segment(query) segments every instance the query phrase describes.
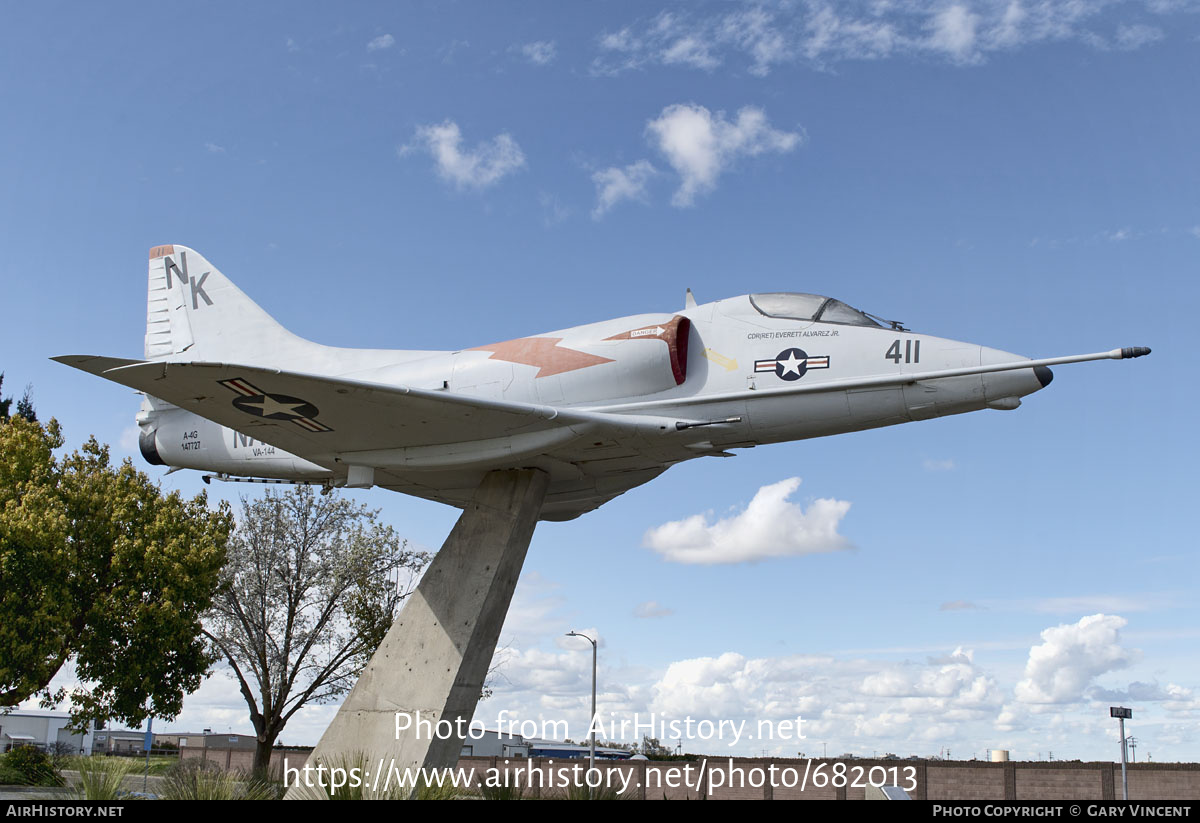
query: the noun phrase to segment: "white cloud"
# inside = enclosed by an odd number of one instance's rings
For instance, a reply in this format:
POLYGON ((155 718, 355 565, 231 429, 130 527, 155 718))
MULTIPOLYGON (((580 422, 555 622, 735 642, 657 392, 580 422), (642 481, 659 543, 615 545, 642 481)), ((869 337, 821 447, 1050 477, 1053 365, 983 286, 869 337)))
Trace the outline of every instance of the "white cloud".
POLYGON ((1117 27, 1115 38, 1115 45, 1117 49, 1128 51, 1136 50, 1145 45, 1164 39, 1164 34, 1162 30, 1156 27, 1140 24, 1126 25, 1122 24, 1117 27))
POLYGON ((598 74, 612 74, 653 64, 688 67, 711 71, 724 63, 723 51, 730 50, 744 54, 751 59, 750 73, 759 76, 768 74, 772 66, 789 58, 786 38, 773 27, 773 18, 761 9, 756 8, 708 18, 695 19, 685 14, 663 12, 641 25, 623 27, 615 32, 606 32, 596 39, 602 54, 593 62, 592 71, 598 74))
POLYGON ((650 529, 644 536, 644 544, 671 561, 690 564, 716 564, 750 562, 772 557, 791 556, 851 549, 851 543, 836 530, 850 507, 850 502, 817 498, 806 510, 788 499, 801 483, 800 478, 791 478, 760 488, 744 511, 710 523, 707 515, 699 514, 650 529))
POLYGON ((520 51, 523 56, 532 63, 539 66, 544 66, 553 62, 557 55, 557 49, 554 41, 536 41, 521 45, 520 51))
MULTIPOLYGON (((548 626, 564 625, 569 621, 568 602, 561 592, 561 586, 535 571, 522 573, 514 593, 500 636, 500 645, 530 645, 546 634, 548 626)), ((558 635, 564 634, 570 629, 564 628, 558 635)))
POLYGON ((658 172, 646 159, 622 168, 612 167, 593 173, 592 179, 597 189, 597 203, 592 212, 592 217, 597 220, 622 200, 635 200, 644 202, 646 197, 646 186, 650 178, 658 172))
POLYGON ((203 145, 206 151, 212 154, 221 154, 225 153, 225 148, 212 142, 207 142, 203 145))
POLYGON ((818 65, 832 59, 873 59, 887 56, 904 44, 906 40, 897 30, 893 23, 878 19, 858 19, 839 17, 832 7, 822 6, 813 12, 804 23, 802 32, 798 37, 800 53, 818 65))
POLYGON ((635 618, 655 618, 671 616, 675 613, 672 609, 664 607, 656 601, 651 600, 638 604, 635 608, 633 614, 635 618))
POLYGON ((1124 649, 1120 644, 1119 630, 1127 624, 1126 619, 1113 615, 1095 614, 1081 619, 1076 623, 1047 628, 1041 633, 1042 643, 1031 648, 1025 671, 1025 678, 1016 685, 1015 694, 1018 701, 1036 704, 1070 703, 1082 699, 1087 688, 1095 678, 1103 674, 1130 666, 1140 658, 1140 652, 1124 649))
POLYGON ((988 33, 988 37, 992 45, 998 48, 1006 48, 1018 45, 1021 39, 1022 25, 1029 15, 1019 0, 1012 0, 1007 5, 1002 15, 988 33))
POLYGON ((978 23, 978 17, 962 4, 955 4, 944 9, 933 16, 930 22, 931 34, 929 40, 929 47, 937 51, 945 52, 957 61, 970 61, 975 55, 976 30, 978 23))
POLYGON ((1104 237, 1111 242, 1121 242, 1133 239, 1137 239, 1141 237, 1140 233, 1135 231, 1129 227, 1123 227, 1113 231, 1109 231, 1104 234, 1104 237))
MULTIPOLYGON (((970 651, 956 649, 951 655, 921 663, 875 661, 799 655, 752 659, 736 653, 674 661, 650 688, 649 709, 662 716, 708 718, 747 723, 747 731, 755 740, 742 742, 743 750, 793 755, 801 749, 821 751, 821 740, 838 740, 839 752, 890 748, 929 753, 928 741, 970 734, 969 725, 991 722, 1002 705, 1001 692, 993 677, 977 666, 970 651), (772 721, 778 731, 780 721, 802 717, 805 740, 779 735, 757 737, 759 721, 772 721)), ((720 744, 711 745, 696 750, 715 751, 720 744)), ((724 743, 732 748, 733 741, 726 736, 724 743)))
POLYGON ((1137 49, 1164 39, 1164 29, 1135 20, 1141 14, 1127 10, 1140 4, 1158 16, 1183 15, 1194 9, 1194 4, 1173 0, 1146 0, 1142 3, 1114 0, 961 0, 937 4, 880 0, 805 0, 790 4, 766 4, 714 14, 665 12, 627 24, 597 37, 598 54, 592 64, 593 73, 606 75, 658 65, 675 65, 711 71, 721 66, 761 77, 777 66, 800 58, 820 68, 831 62, 903 56, 939 56, 958 65, 978 64, 988 53, 1074 39, 1099 50, 1137 49))
POLYGON ((413 144, 399 148, 398 153, 403 155, 415 148, 423 148, 433 157, 438 175, 460 188, 468 187, 482 189, 497 183, 506 176, 526 166, 524 155, 515 140, 508 133, 501 133, 490 141, 480 143, 471 151, 463 151, 461 130, 455 122, 448 120, 440 124, 417 127, 413 144))
POLYGON ((734 122, 726 119, 724 112, 711 113, 706 107, 693 104, 676 104, 664 108, 659 117, 648 122, 647 132, 681 178, 681 186, 672 199, 672 204, 678 207, 693 206, 697 195, 713 189, 719 176, 741 156, 754 156, 767 152, 789 152, 801 144, 802 135, 771 128, 762 109, 750 106, 740 109, 734 122))
POLYGON ((677 39, 662 52, 662 61, 668 65, 685 65, 706 70, 715 68, 721 63, 711 52, 709 44, 699 36, 687 35, 677 39))
POLYGON ((931 660, 923 665, 909 662, 888 666, 880 672, 866 676, 858 688, 860 692, 870 696, 934 699, 951 699, 957 707, 977 706, 981 707, 1000 705, 1000 694, 994 679, 978 670, 975 665, 972 652, 959 647, 951 654, 943 658, 931 660))
POLYGON ((767 76, 774 64, 782 63, 791 57, 785 36, 774 26, 774 19, 761 8, 753 8, 729 14, 716 27, 720 38, 736 46, 752 58, 750 73, 757 76, 767 76))
POLYGON ((367 51, 370 52, 389 49, 395 44, 395 39, 391 34, 385 33, 369 41, 366 46, 367 51))
POLYGON ((951 471, 955 469, 956 465, 954 460, 948 458, 939 460, 933 459, 925 459, 922 464, 924 469, 931 472, 938 472, 951 471))

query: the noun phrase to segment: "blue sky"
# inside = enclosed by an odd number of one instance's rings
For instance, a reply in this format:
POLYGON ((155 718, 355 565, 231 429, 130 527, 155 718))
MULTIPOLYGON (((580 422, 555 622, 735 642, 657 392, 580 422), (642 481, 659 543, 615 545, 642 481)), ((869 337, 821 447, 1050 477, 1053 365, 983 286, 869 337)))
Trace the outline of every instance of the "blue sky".
MULTIPOLYGON (((1133 705, 1139 757, 1194 761, 1200 741, 1200 611, 1197 607, 1194 333, 1200 234, 1195 78, 1200 75, 1200 6, 1193 2, 826 2, 776 4, 307 4, 94 6, 52 3, 4 6, 0 34, 0 277, 4 278, 0 362, 9 394, 31 382, 40 413, 61 419, 72 447, 93 433, 146 470, 131 438, 137 401, 129 392, 48 361, 61 353, 139 356, 144 332, 146 249, 164 242, 195 247, 292 331, 325 344, 452 350, 624 315, 679 309, 687 286, 703 301, 770 289, 826 293, 921 331, 1041 358, 1148 344, 1150 359, 1059 367, 1053 385, 1016 411, 982 413, 693 461, 576 522, 538 527, 506 632, 502 681, 477 716, 571 721, 573 737, 584 734, 589 658, 564 632, 594 628, 601 634, 601 711, 750 720, 806 717, 806 741, 686 742, 685 749, 742 753, 975 754, 1006 747, 1017 757, 1112 758, 1118 752, 1108 704, 1133 705), (850 503, 837 528, 853 549, 732 564, 671 563, 645 545, 648 530, 690 516, 736 517, 762 487, 802 477, 784 509, 804 513, 820 498, 850 503)), ((455 510, 378 491, 357 493, 411 540, 436 548, 453 523, 455 510)), ((189 700, 175 727, 250 730, 237 690, 219 673, 189 700)), ((282 740, 314 744, 333 708, 320 706, 294 719, 282 740)), ((162 477, 164 489, 200 490, 196 472, 162 477)))

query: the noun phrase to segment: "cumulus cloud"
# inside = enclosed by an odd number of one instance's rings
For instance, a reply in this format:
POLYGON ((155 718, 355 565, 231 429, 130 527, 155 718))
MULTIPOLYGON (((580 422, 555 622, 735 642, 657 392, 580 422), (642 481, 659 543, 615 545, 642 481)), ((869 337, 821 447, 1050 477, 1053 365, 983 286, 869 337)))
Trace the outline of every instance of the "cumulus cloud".
POLYGON ((386 33, 372 39, 367 43, 366 48, 368 52, 384 50, 391 48, 395 43, 395 38, 390 34, 386 33))
POLYGON ((684 716, 690 711, 696 715, 721 717, 740 715, 744 710, 746 699, 755 689, 753 670, 762 671, 762 661, 748 661, 742 654, 727 652, 717 657, 706 657, 683 660, 671 663, 661 678, 652 688, 655 698, 655 706, 666 713, 684 716))
POLYGON ((444 180, 454 183, 456 187, 482 189, 493 185, 526 165, 525 158, 518 144, 508 133, 501 133, 491 140, 479 143, 471 150, 463 150, 461 130, 454 121, 448 120, 440 124, 417 127, 414 142, 399 149, 398 153, 403 155, 417 148, 427 151, 434 158, 436 171, 444 180))
POLYGON ((656 601, 651 600, 638 604, 635 608, 633 613, 636 618, 656 618, 669 616, 675 613, 673 610, 662 606, 656 601))
POLYGON ((1018 701, 1036 704, 1068 703, 1080 700, 1093 680, 1103 674, 1128 667, 1140 659, 1140 652, 1123 648, 1120 644, 1120 630, 1128 621, 1116 615, 1095 614, 1083 618, 1076 623, 1047 628, 1041 633, 1042 643, 1031 648, 1023 679, 1016 685, 1015 694, 1018 701))
MULTIPOLYGON (((663 661, 654 669, 619 663, 620 655, 606 655, 602 640, 599 689, 603 716, 621 718, 646 717, 746 722, 746 735, 737 744, 727 735, 719 740, 683 739, 684 750, 749 755, 795 756, 798 750, 820 751, 820 744, 782 736, 759 736, 760 720, 778 725, 801 716, 807 741, 830 740, 830 753, 850 751, 868 755, 874 750, 929 755, 948 745, 961 755, 986 739, 1031 759, 1051 741, 1056 751, 1068 740, 1094 740, 1108 720, 1097 716, 1094 705, 1033 704, 1011 699, 1014 680, 1003 681, 968 648, 933 649, 929 658, 897 661, 894 650, 753 657, 732 650, 663 661)), ((591 675, 590 649, 587 642, 561 636, 571 628, 582 630, 566 614, 548 613, 541 618, 542 648, 510 649, 495 694, 476 716, 490 725, 502 710, 511 719, 569 720, 570 731, 558 735, 578 738, 586 733, 591 675)), ((1079 693, 1094 700, 1155 702, 1180 730, 1200 716, 1200 702, 1194 689, 1173 683, 1137 682, 1107 692, 1086 684, 1079 693)), ((1083 621, 1075 626, 1048 628, 1050 640, 1062 646, 1064 628, 1086 636, 1097 634, 1096 627, 1083 621)), ((549 581, 522 578, 521 589, 554 588, 549 581)), ((1195 734, 1181 731, 1175 745, 1185 745, 1195 734)), ((1083 643, 1080 659, 1099 651, 1083 643)), ((1100 625, 1121 619, 1098 615, 1100 625)), ((638 606, 653 611, 662 607, 652 602, 638 606)), ((1076 663, 1059 657, 1051 665, 1076 663)), ((640 733, 624 738, 634 743, 640 733)))
POLYGON ((619 202, 626 200, 646 201, 646 184, 657 172, 653 165, 644 159, 623 168, 611 167, 593 173, 592 178, 597 190, 597 203, 591 214, 594 219, 599 219, 619 202))
POLYGON ((553 62, 557 55, 557 49, 554 41, 536 41, 520 45, 520 52, 527 60, 535 65, 544 66, 553 62))
POLYGON ((647 133, 681 178, 681 185, 672 199, 673 206, 684 207, 693 205, 697 195, 712 190, 721 174, 741 156, 755 156, 768 152, 789 152, 802 143, 802 135, 778 130, 770 126, 763 110, 750 106, 740 109, 735 120, 726 119, 724 112, 711 113, 706 107, 693 104, 676 104, 664 108, 659 117, 647 122, 647 133))
MULTIPOLYGON (((1001 709, 1001 691, 992 677, 977 666, 970 652, 959 648, 942 659, 918 662, 888 663, 799 655, 751 659, 734 652, 673 662, 650 689, 649 709, 665 716, 746 720, 751 734, 757 734, 758 721, 803 717, 803 731, 809 740, 830 736, 841 740, 847 749, 890 747, 904 741, 911 746, 940 733, 944 737, 960 732, 959 724, 986 723, 1001 709)), ((799 741, 756 737, 750 746, 794 754, 799 741)))
POLYGON ((952 699, 956 706, 992 706, 1001 703, 1001 695, 994 679, 975 668, 972 652, 959 647, 951 654, 942 658, 932 659, 925 664, 907 663, 889 666, 878 673, 867 676, 858 687, 861 693, 877 697, 894 697, 932 699, 952 699))
POLYGON ((643 544, 672 561, 690 564, 720 564, 758 561, 766 558, 836 551, 851 548, 851 543, 836 530, 850 507, 850 502, 818 498, 806 509, 788 499, 801 484, 801 478, 794 477, 760 488, 744 511, 712 522, 708 514, 699 514, 650 529, 644 536, 643 544))

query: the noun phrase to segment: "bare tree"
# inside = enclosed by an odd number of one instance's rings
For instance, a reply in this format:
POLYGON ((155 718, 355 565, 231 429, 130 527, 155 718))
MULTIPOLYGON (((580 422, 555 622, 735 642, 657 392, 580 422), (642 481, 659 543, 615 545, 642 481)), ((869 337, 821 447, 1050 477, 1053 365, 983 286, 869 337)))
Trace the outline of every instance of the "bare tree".
POLYGON ((287 492, 268 490, 261 500, 243 500, 239 525, 230 541, 222 583, 206 620, 206 633, 216 653, 230 664, 248 704, 257 739, 254 769, 267 770, 273 745, 290 718, 305 704, 331 701, 347 692, 389 629, 404 598, 411 593, 416 577, 430 559, 427 553, 411 551, 393 529, 378 522, 378 513, 333 493, 318 495, 311 486, 298 486, 287 492))

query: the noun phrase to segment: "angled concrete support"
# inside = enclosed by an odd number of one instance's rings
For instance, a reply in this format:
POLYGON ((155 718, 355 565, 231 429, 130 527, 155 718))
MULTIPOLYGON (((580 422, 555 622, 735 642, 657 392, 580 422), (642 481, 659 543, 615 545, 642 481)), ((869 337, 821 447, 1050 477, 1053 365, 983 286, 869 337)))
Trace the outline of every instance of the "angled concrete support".
MULTIPOLYGON (((309 759, 309 765, 359 765, 371 771, 367 783, 372 786, 381 760, 385 769, 435 769, 455 766, 463 743, 461 736, 429 733, 442 719, 464 730, 472 718, 546 492, 549 477, 538 469, 491 471, 485 478, 309 759)), ((287 795, 288 799, 313 795, 294 785, 287 795)), ((396 773, 392 773, 391 786, 396 787, 396 773)), ((376 784, 384 787, 386 774, 376 784)))

